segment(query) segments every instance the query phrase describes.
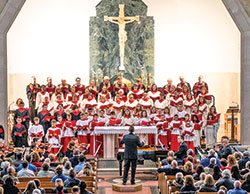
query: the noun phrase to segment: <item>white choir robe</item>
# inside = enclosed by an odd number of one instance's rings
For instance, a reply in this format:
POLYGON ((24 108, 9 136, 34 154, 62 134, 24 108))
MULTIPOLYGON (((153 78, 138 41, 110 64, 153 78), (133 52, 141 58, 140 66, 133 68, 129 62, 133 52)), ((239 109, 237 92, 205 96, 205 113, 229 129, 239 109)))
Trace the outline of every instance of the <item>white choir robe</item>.
POLYGON ((191 99, 186 99, 184 102, 185 111, 190 114, 191 114, 193 106, 197 104, 196 103, 194 99, 193 98, 191 99))
POLYGON ((120 112, 121 112, 123 108, 125 105, 124 101, 120 100, 116 100, 112 102, 112 108, 116 115, 120 112))
POLYGON ((184 136, 184 141, 187 143, 188 149, 192 149, 194 154, 195 154, 194 143, 194 137, 195 135, 194 130, 195 132, 193 124, 190 124, 190 126, 187 126, 187 123, 183 123, 182 128, 183 129, 182 133, 184 136))
POLYGON ((88 99, 84 99, 81 104, 82 111, 84 111, 86 109, 91 108, 95 109, 97 105, 97 103, 95 99, 95 98, 90 99, 92 100, 88 99))
POLYGON ((133 100, 133 101, 128 100, 125 102, 125 106, 130 110, 134 110, 138 104, 138 101, 137 100, 133 100))
POLYGON ((67 102, 67 106, 66 110, 72 110, 72 107, 75 105, 77 105, 78 109, 79 108, 81 104, 80 105, 80 101, 72 102, 73 101, 69 101, 67 102))
POLYGON ((160 91, 150 91, 149 90, 148 95, 154 102, 158 99, 160 98, 160 91))
POLYGON ((112 100, 110 92, 104 93, 100 92, 99 94, 98 92, 98 101, 100 101, 100 97, 102 96, 106 98, 106 100, 108 100, 111 104, 112 100))
POLYGON ((174 120, 172 122, 171 120, 170 127, 172 129, 171 134, 171 148, 169 148, 173 151, 178 151, 179 148, 178 137, 182 132, 182 127, 181 129, 182 121, 178 120, 179 121, 174 120))
POLYGON ((38 109, 41 103, 45 101, 45 97, 49 97, 48 98, 50 101, 50 97, 48 92, 43 92, 45 93, 39 92, 38 91, 36 98, 36 104, 35 109, 38 109))
POLYGON ((138 100, 142 98, 144 91, 145 90, 141 90, 135 91, 134 90, 130 91, 127 95, 128 99, 131 94, 134 96, 134 99, 138 100))
POLYGON ((100 111, 101 110, 103 110, 107 108, 112 106, 112 105, 109 101, 105 100, 106 101, 99 101, 97 105, 97 109, 100 111))
POLYGON ((124 126, 130 126, 135 124, 136 120, 133 116, 129 117, 122 117, 122 120, 121 125, 124 126))
POLYGON ((42 141, 42 137, 44 136, 44 130, 42 125, 38 125, 32 124, 30 128, 29 129, 30 142, 33 142, 34 137, 35 138, 39 140, 40 141, 42 141))
POLYGON ((53 108, 52 112, 53 114, 59 110, 59 105, 62 104, 64 109, 67 109, 68 105, 66 102, 62 101, 55 101, 53 104, 53 108))
POLYGON ((177 107, 179 104, 183 104, 183 99, 180 97, 171 97, 170 100, 170 111, 172 116, 175 116, 173 115, 177 114, 177 107))
POLYGON ((83 143, 87 144, 88 142, 87 136, 89 132, 90 132, 88 128, 90 120, 86 119, 87 120, 80 120, 82 119, 79 120, 76 122, 77 132, 78 141, 80 144, 83 143))
POLYGON ((204 121, 207 117, 208 109, 208 105, 205 103, 199 105, 199 110, 202 114, 202 118, 204 121))
POLYGON ((187 112, 183 110, 184 111, 179 112, 181 111, 177 111, 177 113, 176 113, 178 116, 179 120, 184 120, 184 118, 187 113, 187 112))
POLYGON ((158 109, 165 109, 168 105, 168 104, 167 100, 163 99, 157 99, 155 102, 155 107, 158 109))
POLYGON ((144 110, 150 110, 150 108, 154 106, 154 103, 152 99, 150 98, 145 98, 147 99, 143 98, 139 100, 139 104, 141 105, 144 110))
POLYGON ((66 103, 70 102, 71 100, 72 102, 72 96, 75 95, 76 95, 78 99, 79 95, 80 94, 76 93, 72 94, 71 92, 67 94, 66 99, 66 103))
POLYGON ((52 148, 59 148, 60 146, 60 145, 61 129, 57 127, 50 127, 47 132, 46 137, 48 139, 48 143, 50 144, 52 148), (54 134, 53 135, 51 138, 50 134, 54 134))

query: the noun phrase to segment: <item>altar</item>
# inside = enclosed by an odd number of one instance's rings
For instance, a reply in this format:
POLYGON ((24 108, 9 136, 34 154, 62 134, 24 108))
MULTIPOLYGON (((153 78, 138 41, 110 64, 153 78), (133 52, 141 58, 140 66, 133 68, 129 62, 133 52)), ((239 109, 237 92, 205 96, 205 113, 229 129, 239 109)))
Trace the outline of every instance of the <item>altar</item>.
MULTIPOLYGON (((104 159, 114 159, 115 157, 115 147, 116 135, 123 134, 128 134, 128 132, 129 126, 113 126, 111 127, 95 127, 95 130, 93 131, 94 139, 94 150, 96 150, 96 145, 95 136, 98 135, 103 135, 103 144, 104 142, 103 148, 104 150, 103 155, 104 159)), ((135 131, 134 133, 138 135, 139 134, 155 134, 155 142, 158 142, 158 130, 156 126, 142 127, 144 126, 135 126, 135 131)))

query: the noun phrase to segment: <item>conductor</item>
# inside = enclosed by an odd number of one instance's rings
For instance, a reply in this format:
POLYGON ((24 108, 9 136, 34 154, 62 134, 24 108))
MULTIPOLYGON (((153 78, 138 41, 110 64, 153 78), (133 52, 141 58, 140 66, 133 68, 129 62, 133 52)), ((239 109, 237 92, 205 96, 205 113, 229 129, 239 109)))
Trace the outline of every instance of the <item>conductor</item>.
POLYGON ((125 144, 124 159, 124 168, 123 181, 123 185, 125 185, 127 181, 128 173, 130 166, 130 162, 132 166, 131 167, 132 172, 131 173, 131 183, 132 185, 135 184, 135 178, 137 162, 137 146, 142 147, 144 144, 143 140, 141 143, 139 137, 133 134, 134 130, 134 128, 135 127, 131 126, 129 128, 129 134, 123 136, 122 141, 121 139, 121 144, 125 144))

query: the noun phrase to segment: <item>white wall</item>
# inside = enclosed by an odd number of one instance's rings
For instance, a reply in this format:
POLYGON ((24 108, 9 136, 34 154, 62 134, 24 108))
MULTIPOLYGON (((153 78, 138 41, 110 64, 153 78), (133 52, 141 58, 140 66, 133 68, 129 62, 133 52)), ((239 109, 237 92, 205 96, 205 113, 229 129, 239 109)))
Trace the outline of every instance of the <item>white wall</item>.
MULTIPOLYGON (((239 93, 240 87, 239 77, 240 67, 240 34, 238 30, 223 4, 220 0, 147 0, 143 1, 148 5, 148 16, 154 16, 155 22, 155 72, 157 85, 164 85, 168 77, 172 77, 175 83, 178 81, 178 77, 182 75, 192 84, 196 81, 199 74, 203 74, 210 87, 210 91, 216 96, 218 109, 223 113, 233 100, 239 103, 240 97, 239 93)), ((24 6, 10 30, 8 34, 9 95, 10 103, 18 97, 26 99, 25 92, 25 87, 29 81, 29 77, 34 74, 38 77, 38 82, 45 83, 47 76, 53 76, 55 84, 63 77, 67 78, 68 82, 72 83, 76 76, 82 76, 83 82, 88 83, 89 59, 89 17, 95 15, 95 6, 100 0, 27 0, 24 6)))

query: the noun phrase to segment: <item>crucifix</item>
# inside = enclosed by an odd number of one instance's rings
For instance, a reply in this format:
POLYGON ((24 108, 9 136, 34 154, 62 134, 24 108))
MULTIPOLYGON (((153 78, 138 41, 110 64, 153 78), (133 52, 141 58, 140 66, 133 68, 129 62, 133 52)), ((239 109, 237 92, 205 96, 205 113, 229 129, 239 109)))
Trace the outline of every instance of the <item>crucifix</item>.
POLYGON ((125 5, 124 4, 120 4, 119 7, 119 16, 117 17, 112 17, 104 16, 104 21, 109 21, 111 22, 119 25, 119 34, 118 32, 119 40, 119 45, 120 61, 120 65, 119 70, 121 71, 125 71, 124 61, 125 53, 125 44, 127 40, 127 33, 125 29, 126 25, 126 24, 131 23, 135 21, 139 22, 140 20, 139 16, 129 17, 125 17, 124 10, 125 5))

